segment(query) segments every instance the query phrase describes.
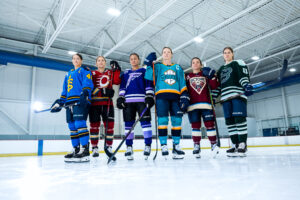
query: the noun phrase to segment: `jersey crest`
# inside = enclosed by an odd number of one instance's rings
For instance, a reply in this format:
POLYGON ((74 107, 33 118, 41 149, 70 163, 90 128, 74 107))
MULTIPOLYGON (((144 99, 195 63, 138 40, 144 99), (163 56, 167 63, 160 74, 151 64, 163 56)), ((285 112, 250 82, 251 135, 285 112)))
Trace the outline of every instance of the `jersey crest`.
POLYGON ((107 75, 102 75, 101 77, 97 78, 97 81, 101 89, 102 88, 106 88, 109 84, 109 76, 107 75))
POLYGON ((128 87, 131 82, 132 81, 137 78, 141 76, 143 73, 141 72, 134 72, 136 73, 131 73, 130 72, 129 77, 127 81, 126 88, 128 87))
POLYGON ((169 69, 168 70, 164 72, 164 76, 163 78, 164 82, 170 85, 174 85, 172 84, 176 83, 176 72, 172 71, 174 70, 169 69))
POLYGON ((203 89, 205 88, 206 84, 206 79, 203 77, 194 77, 189 79, 190 82, 190 86, 200 95, 203 89))
POLYGON ((220 75, 221 77, 221 84, 224 84, 230 77, 232 72, 232 68, 231 67, 227 67, 229 68, 226 68, 222 70, 220 75))

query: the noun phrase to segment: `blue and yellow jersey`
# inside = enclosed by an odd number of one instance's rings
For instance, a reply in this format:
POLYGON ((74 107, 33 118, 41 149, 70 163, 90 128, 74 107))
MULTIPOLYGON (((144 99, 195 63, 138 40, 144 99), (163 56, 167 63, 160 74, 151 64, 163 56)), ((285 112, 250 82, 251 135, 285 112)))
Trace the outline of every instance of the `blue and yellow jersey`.
POLYGON ((73 102, 78 102, 80 98, 81 93, 85 90, 87 90, 89 94, 88 98, 90 103, 91 99, 91 92, 94 88, 92 80, 92 75, 90 71, 85 67, 79 67, 79 68, 75 70, 75 69, 70 70, 65 77, 63 86, 63 90, 60 98, 63 102, 67 104, 73 102))
MULTIPOLYGON (((180 65, 176 64, 168 65, 166 65, 162 63, 157 63, 154 65, 155 73, 155 94, 157 98, 170 99, 174 99, 179 98, 182 93, 186 91, 187 91, 186 83, 184 77, 184 73, 180 65)), ((145 75, 145 79, 152 80, 153 82, 153 69, 151 66, 147 66, 146 74, 145 75)))

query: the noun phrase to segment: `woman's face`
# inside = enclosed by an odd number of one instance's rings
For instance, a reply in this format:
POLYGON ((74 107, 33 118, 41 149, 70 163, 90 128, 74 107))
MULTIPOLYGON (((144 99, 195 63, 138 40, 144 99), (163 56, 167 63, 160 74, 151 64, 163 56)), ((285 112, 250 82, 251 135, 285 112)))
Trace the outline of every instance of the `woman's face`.
POLYGON ((168 48, 164 48, 163 51, 163 56, 162 54, 163 60, 171 60, 172 56, 172 53, 170 49, 168 48))
POLYGON ((73 55, 72 60, 73 65, 76 66, 81 66, 82 65, 82 61, 80 57, 77 55, 73 55))
POLYGON ((138 66, 140 62, 139 58, 135 55, 131 55, 130 58, 130 62, 131 66, 138 66))
POLYGON ((233 56, 234 56, 230 49, 225 49, 223 52, 223 56, 225 61, 228 62, 232 61, 233 60, 233 56))
POLYGON ((102 57, 98 57, 96 61, 96 64, 97 68, 105 68, 106 64, 106 62, 104 58, 102 57))
POLYGON ((201 63, 200 63, 199 59, 193 59, 192 62, 192 69, 196 71, 200 70, 202 67, 201 63))

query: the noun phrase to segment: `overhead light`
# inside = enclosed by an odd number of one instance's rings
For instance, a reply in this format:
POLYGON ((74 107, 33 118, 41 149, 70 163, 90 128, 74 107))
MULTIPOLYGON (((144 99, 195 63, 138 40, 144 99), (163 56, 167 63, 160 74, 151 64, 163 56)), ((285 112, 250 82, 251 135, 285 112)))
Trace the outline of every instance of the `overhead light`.
POLYGON ((119 16, 121 14, 120 10, 119 10, 115 8, 109 8, 107 11, 107 13, 113 16, 119 16))
POLYGON ((78 52, 72 51, 68 51, 69 56, 70 55, 73 55, 77 53, 78 52))
POLYGON ((202 38, 197 36, 197 37, 194 38, 194 41, 198 43, 201 43, 205 40, 202 38))
POLYGON ((43 109, 43 104, 41 102, 37 101, 32 104, 32 109, 36 111, 39 111, 43 109))
POLYGON ((290 68, 289 71, 292 72, 296 72, 296 69, 294 68, 290 68))
POLYGON ((257 61, 255 60, 258 60, 261 58, 259 56, 254 56, 250 59, 257 61))

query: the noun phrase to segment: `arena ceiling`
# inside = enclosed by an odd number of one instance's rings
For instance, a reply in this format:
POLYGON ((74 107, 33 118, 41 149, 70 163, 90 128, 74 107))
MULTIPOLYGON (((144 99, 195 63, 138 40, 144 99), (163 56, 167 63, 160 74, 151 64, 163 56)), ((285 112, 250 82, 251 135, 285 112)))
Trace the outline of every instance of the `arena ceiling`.
MULTIPOLYGON (((170 46, 174 52, 173 62, 178 63, 187 71, 190 66, 191 58, 196 56, 201 58, 207 65, 217 69, 223 64, 222 49, 226 46, 234 47, 236 59, 242 59, 248 64, 252 79, 254 82, 274 79, 278 74, 284 58, 289 60, 289 68, 296 68, 296 73, 300 73, 300 1, 296 0, 149 0, 30 0, 0 0, 0 50, 10 51, 70 61, 69 51, 75 51, 84 54, 84 63, 93 65, 97 55, 104 55, 109 59, 119 60, 123 68, 129 68, 128 57, 130 53, 135 52, 139 54, 142 61, 148 53, 155 51, 159 56, 164 46, 170 46), (119 16, 113 16, 107 12, 109 8, 115 8, 121 11, 119 16), (258 56, 259 60, 253 60, 252 56, 258 56)), ((294 73, 287 71, 286 77, 294 73)))

